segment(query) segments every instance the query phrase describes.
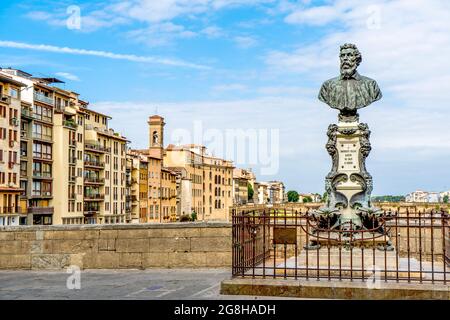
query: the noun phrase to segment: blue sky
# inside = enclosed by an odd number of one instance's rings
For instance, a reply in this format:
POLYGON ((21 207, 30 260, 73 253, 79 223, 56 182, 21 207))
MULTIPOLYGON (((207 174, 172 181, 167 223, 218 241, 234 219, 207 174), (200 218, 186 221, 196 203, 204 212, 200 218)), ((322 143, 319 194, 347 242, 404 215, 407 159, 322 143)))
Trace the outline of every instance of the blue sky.
MULTIPOLYGON (((327 125, 337 120, 337 113, 317 100, 317 93, 323 81, 338 74, 338 45, 348 42, 355 42, 364 56, 359 72, 377 80, 384 95, 383 99, 360 112, 360 120, 368 123, 372 132, 372 152, 368 159, 368 169, 374 177, 374 194, 404 194, 419 189, 442 191, 450 189, 450 142, 448 93, 450 89, 450 2, 442 0, 389 0, 367 1, 347 0, 325 1, 219 0, 147 0, 117 1, 36 1, 4 2, 0 11, 2 26, 0 33, 0 66, 19 68, 36 75, 55 76, 66 80, 66 88, 80 93, 93 107, 112 116, 111 126, 132 140, 132 147, 143 148, 147 146, 147 117, 156 111, 167 119, 166 143, 177 143, 174 133, 181 129, 193 131, 196 124, 201 123, 203 129, 223 133, 228 129, 279 130, 279 147, 275 152, 279 159, 279 169, 271 175, 262 175, 261 165, 235 159, 239 167, 253 167, 260 180, 281 179, 289 188, 304 192, 323 192, 323 179, 330 167, 330 159, 324 148, 327 125), (75 13, 79 9, 81 19, 78 25, 75 13)), ((215 154, 222 155, 218 147, 215 154)))

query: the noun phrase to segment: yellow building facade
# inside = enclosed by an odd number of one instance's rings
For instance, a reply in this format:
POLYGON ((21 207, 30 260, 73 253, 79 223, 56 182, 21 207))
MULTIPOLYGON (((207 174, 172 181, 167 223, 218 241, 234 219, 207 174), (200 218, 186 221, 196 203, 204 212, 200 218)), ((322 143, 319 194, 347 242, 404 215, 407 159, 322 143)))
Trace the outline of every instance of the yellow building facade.
POLYGON ((6 74, 0 74, 0 226, 5 225, 19 225, 24 218, 26 208, 20 206, 20 196, 21 192, 20 185, 20 140, 21 90, 24 84, 14 79, 6 74))

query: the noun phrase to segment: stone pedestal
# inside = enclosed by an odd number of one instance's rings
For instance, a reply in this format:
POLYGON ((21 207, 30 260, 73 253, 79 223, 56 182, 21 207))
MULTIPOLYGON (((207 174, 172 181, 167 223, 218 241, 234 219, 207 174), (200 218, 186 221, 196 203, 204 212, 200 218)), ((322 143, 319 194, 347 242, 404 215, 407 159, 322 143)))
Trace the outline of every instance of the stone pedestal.
POLYGON ((370 152, 371 148, 369 140, 370 134, 367 124, 357 122, 358 120, 350 122, 339 121, 337 125, 333 124, 329 126, 327 134, 329 138, 326 147, 328 152, 332 158, 332 168, 326 177, 325 182, 328 199, 326 206, 318 210, 318 214, 337 211, 338 220, 337 224, 340 226, 346 226, 351 223, 356 228, 360 228, 364 225, 360 214, 360 209, 366 210, 370 210, 371 206, 370 201, 370 196, 372 189, 372 176, 366 171, 365 160, 370 152))

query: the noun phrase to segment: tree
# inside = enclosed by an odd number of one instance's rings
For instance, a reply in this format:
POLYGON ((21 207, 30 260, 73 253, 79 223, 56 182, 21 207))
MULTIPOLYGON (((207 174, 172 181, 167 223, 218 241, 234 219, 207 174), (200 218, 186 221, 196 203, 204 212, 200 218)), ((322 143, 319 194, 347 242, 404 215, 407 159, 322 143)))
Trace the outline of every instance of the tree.
POLYGON ((299 195, 297 191, 291 190, 287 192, 288 202, 298 202, 299 198, 299 195))
POLYGON ((193 210, 191 214, 191 221, 196 221, 197 219, 197 213, 193 210))
POLYGON ((450 202, 449 201, 449 195, 445 195, 443 198, 443 202, 446 203, 450 202))
POLYGON ((322 202, 327 203, 328 199, 328 193, 326 192, 325 191, 322 197, 322 202))
POLYGON ((308 203, 313 201, 313 199, 309 196, 307 196, 303 198, 303 203, 308 203))
POLYGON ((254 191, 254 190, 251 184, 249 182, 247 186, 248 192, 248 199, 249 201, 253 199, 254 191))

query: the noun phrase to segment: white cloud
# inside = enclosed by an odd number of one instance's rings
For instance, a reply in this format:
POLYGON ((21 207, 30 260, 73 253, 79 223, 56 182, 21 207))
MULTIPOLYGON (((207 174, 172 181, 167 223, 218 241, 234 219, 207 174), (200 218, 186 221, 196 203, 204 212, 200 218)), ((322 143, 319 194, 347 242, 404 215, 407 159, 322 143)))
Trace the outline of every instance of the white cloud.
POLYGON ((161 46, 168 45, 172 44, 174 40, 179 39, 186 39, 196 37, 198 33, 188 30, 186 30, 184 26, 174 24, 170 22, 165 22, 167 23, 155 24, 147 28, 134 30, 127 33, 128 37, 138 42, 146 44, 152 46, 161 46))
POLYGON ((54 74, 56 75, 63 78, 73 81, 80 81, 80 78, 77 76, 73 74, 66 72, 58 72, 54 74))
POLYGON ((237 36, 233 38, 233 40, 239 48, 243 48, 245 49, 250 48, 256 46, 258 42, 255 38, 248 36, 237 36))
POLYGON ((94 56, 99 57, 112 59, 125 60, 133 62, 157 64, 171 66, 186 67, 196 69, 209 69, 209 67, 188 62, 180 60, 176 60, 164 58, 148 56, 140 56, 129 54, 121 54, 105 51, 90 50, 65 47, 61 47, 43 44, 31 44, 20 42, 0 40, 0 47, 23 49, 59 53, 94 56))
POLYGON ((287 16, 284 20, 288 23, 299 24, 322 25, 333 21, 339 17, 340 13, 335 7, 331 6, 318 6, 320 7, 315 7, 305 10, 297 10, 287 16))
POLYGON ((112 8, 114 9, 116 13, 128 18, 154 23, 171 20, 177 17, 184 16, 201 14, 234 7, 245 6, 251 6, 273 2, 273 0, 188 0, 136 0, 134 1, 122 2, 112 8))
POLYGON ((247 86, 242 84, 236 83, 232 83, 234 84, 227 84, 214 86, 212 89, 217 92, 238 91, 243 91, 247 90, 247 86))
POLYGON ((217 38, 221 37, 225 35, 224 31, 219 27, 215 26, 208 26, 200 31, 200 33, 205 35, 209 38, 217 38))

